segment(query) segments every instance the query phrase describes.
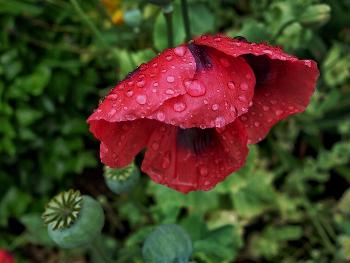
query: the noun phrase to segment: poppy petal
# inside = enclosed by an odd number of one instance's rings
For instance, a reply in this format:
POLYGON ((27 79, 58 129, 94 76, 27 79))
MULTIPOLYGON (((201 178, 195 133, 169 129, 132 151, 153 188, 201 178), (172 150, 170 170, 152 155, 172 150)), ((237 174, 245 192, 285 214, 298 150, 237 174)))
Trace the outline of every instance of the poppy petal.
POLYGON ((197 128, 183 129, 174 126, 163 124, 160 128, 155 130, 151 136, 142 166, 142 170, 150 176, 155 182, 166 185, 178 191, 185 193, 196 190, 209 190, 231 173, 240 168, 244 163, 248 152, 247 143, 247 135, 244 127, 240 121, 238 120, 220 129, 201 129, 197 128))
POLYGON ((256 83, 253 100, 253 104, 247 113, 240 117, 245 124, 248 134, 248 142, 252 144, 261 141, 266 136, 270 129, 274 124, 292 114, 303 112, 309 103, 312 95, 315 89, 316 83, 319 73, 316 62, 309 60, 300 60, 293 56, 284 53, 282 49, 270 46, 264 43, 259 44, 253 43, 238 39, 232 39, 223 35, 209 36, 198 37, 194 42, 199 45, 209 46, 234 57, 243 57, 251 67, 255 73, 256 83))
POLYGON ((201 59, 205 62, 196 62, 196 73, 193 79, 187 79, 184 83, 187 93, 168 100, 154 113, 153 118, 163 122, 184 128, 199 127, 203 128, 221 127, 232 122, 239 116, 247 112, 253 96, 255 83, 254 72, 243 58, 233 58, 223 53, 211 48, 201 48, 200 53, 200 58, 194 53, 195 60, 201 59))
POLYGON ((122 81, 107 95, 105 99, 99 106, 98 110, 93 113, 89 119, 104 119, 111 122, 129 121, 134 119, 146 117, 160 107, 166 100, 186 93, 183 83, 183 79, 192 79, 195 73, 196 66, 195 61, 191 53, 186 46, 180 46, 173 49, 168 49, 163 52, 146 64, 143 64, 130 74, 122 81))
POLYGON ((136 155, 144 148, 146 147, 149 137, 149 136, 158 125, 158 122, 144 119, 139 119, 139 120, 123 122, 110 122, 103 120, 90 120, 90 130, 94 135, 98 139, 101 141, 100 148, 100 158, 103 163, 111 167, 123 167, 131 163, 136 155))

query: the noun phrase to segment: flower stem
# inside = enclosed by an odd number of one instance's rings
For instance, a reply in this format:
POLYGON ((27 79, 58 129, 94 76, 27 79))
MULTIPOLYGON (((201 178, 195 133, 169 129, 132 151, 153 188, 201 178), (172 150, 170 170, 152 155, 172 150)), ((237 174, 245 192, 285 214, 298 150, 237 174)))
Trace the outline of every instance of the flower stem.
POLYGON ((188 4, 187 0, 181 0, 181 6, 183 19, 185 30, 186 35, 186 39, 187 41, 191 40, 192 36, 191 32, 189 16, 188 8, 188 4))
POLYGON ((174 43, 174 41, 173 34, 174 36, 173 27, 173 9, 172 5, 167 5, 169 6, 163 7, 163 12, 166 22, 167 30, 168 48, 173 47, 174 43))
POLYGON ((100 244, 101 244, 101 240, 99 238, 95 238, 90 245, 91 252, 100 259, 101 259, 102 262, 107 263, 112 263, 113 261, 108 257, 103 249, 100 244))

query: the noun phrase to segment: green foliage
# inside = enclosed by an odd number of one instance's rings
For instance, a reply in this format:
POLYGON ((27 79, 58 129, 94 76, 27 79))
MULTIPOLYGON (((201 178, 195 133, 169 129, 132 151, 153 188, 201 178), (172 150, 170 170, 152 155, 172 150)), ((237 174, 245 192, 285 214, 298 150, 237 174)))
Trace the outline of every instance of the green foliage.
MULTIPOLYGON (((166 27, 161 9, 145 0, 120 1, 120 9, 124 15, 124 24, 114 24, 100 0, 48 0, 0 0, 0 189, 0 246, 14 251, 19 262, 42 262, 37 251, 57 260, 85 259, 87 252, 83 249, 60 253, 49 239, 39 218, 48 200, 58 192, 73 187, 98 198, 106 213, 103 243, 106 251, 119 263, 142 262, 142 244, 154 227, 161 224, 179 224, 190 234, 193 244, 192 261, 203 263, 230 262, 326 263, 333 262, 341 263, 350 261, 350 76, 350 3, 345 0, 227 0, 223 1, 201 0, 188 1, 193 34, 224 32, 231 36, 241 35, 252 41, 263 41, 282 46, 288 51, 302 58, 316 59, 322 74, 316 92, 306 112, 282 122, 273 129, 266 140, 252 148, 245 167, 229 177, 210 192, 197 192, 184 195, 152 182, 145 176, 141 176, 139 184, 127 194, 115 195, 104 186, 102 166, 98 164, 98 145, 89 133, 85 120, 108 90, 137 66, 153 57, 167 45, 166 27)), ((183 43, 185 36, 179 1, 173 0, 175 44, 183 43)), ((96 263, 96 255, 90 255, 96 263)))

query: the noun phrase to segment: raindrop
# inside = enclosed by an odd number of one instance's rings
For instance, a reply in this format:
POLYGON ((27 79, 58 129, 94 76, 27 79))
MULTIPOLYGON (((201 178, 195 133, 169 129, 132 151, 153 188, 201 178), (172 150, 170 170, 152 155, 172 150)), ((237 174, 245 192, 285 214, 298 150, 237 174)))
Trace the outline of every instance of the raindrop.
POLYGON ((153 63, 152 66, 153 67, 155 68, 158 67, 158 63, 153 63))
POLYGON ((141 80, 136 83, 137 87, 142 88, 145 86, 145 81, 143 80, 141 80))
POLYGON ((118 98, 117 94, 110 94, 109 96, 108 94, 108 99, 115 100, 118 98))
POLYGON ((209 103, 208 100, 204 99, 206 100, 203 100, 203 103, 206 105, 209 103))
POLYGON ((246 121, 249 119, 245 116, 241 116, 241 120, 245 122, 246 121))
POLYGON ((264 111, 268 111, 270 108, 269 107, 264 105, 263 108, 264 111))
POLYGON ((182 46, 178 46, 180 47, 177 47, 174 49, 174 53, 179 56, 182 57, 184 56, 186 52, 186 48, 182 46))
POLYGON ((129 81, 127 84, 130 86, 134 85, 134 82, 133 81, 129 81))
POLYGON ((277 101, 276 100, 272 100, 269 102, 273 105, 276 105, 277 103, 277 101))
POLYGON ((156 87, 160 86, 159 85, 159 83, 158 82, 154 82, 153 86, 156 87))
POLYGON ((220 116, 216 118, 215 121, 215 126, 219 128, 225 126, 226 122, 224 118, 220 116))
POLYGON ((256 127, 260 127, 260 123, 258 122, 254 122, 254 126, 256 127))
POLYGON ((173 107, 176 112, 181 112, 185 110, 186 109, 186 105, 182 102, 178 102, 180 103, 175 103, 173 107))
POLYGON ((144 95, 138 95, 136 98, 136 102, 140 104, 141 105, 142 105, 146 104, 147 100, 147 97, 144 95))
POLYGON ((175 82, 175 77, 173 76, 167 76, 166 80, 168 83, 172 83, 175 82))
POLYGON ((238 99, 242 102, 247 102, 247 98, 244 96, 239 96, 238 99))
POLYGON ((215 111, 217 111, 219 109, 219 105, 217 104, 213 104, 212 106, 212 110, 215 111))
POLYGON ((174 58, 170 55, 168 55, 167 57, 166 55, 166 60, 169 61, 170 61, 174 58))
POLYGON ((249 88, 247 83, 244 82, 240 84, 240 89, 243 91, 247 91, 248 89, 249 88))
POLYGON ((185 81, 184 84, 187 92, 190 96, 195 97, 201 96, 205 94, 206 93, 206 89, 202 83, 198 80, 195 80, 191 81, 185 81))
POLYGON ((131 90, 129 92, 128 90, 126 94, 128 97, 132 97, 133 95, 133 91, 131 90))
POLYGON ((157 119, 160 121, 164 121, 166 116, 165 115, 163 112, 158 112, 157 115, 157 119))
POLYGON ((205 35, 201 36, 202 41, 203 40, 206 40, 208 37, 205 35))
POLYGON ((215 36, 214 41, 219 42, 223 39, 220 37, 216 37, 215 36))
POLYGON ((113 116, 116 112, 116 110, 115 109, 111 109, 108 114, 110 115, 108 116, 113 116))
POLYGON ((270 50, 266 49, 262 51, 263 53, 272 55, 274 53, 270 50))
POLYGON ((153 150, 156 151, 159 149, 159 144, 157 142, 153 142, 152 147, 153 150))
POLYGON ((200 167, 199 172, 201 176, 206 176, 208 173, 208 169, 205 167, 200 167))
POLYGON ((235 89, 235 85, 233 81, 229 81, 231 82, 228 82, 228 88, 232 89, 233 91, 235 89))
POLYGON ((227 67, 231 66, 230 65, 230 63, 228 59, 224 58, 220 58, 220 62, 222 66, 227 67))
POLYGON ((162 167, 164 169, 165 169, 169 167, 170 165, 170 161, 168 156, 166 156, 163 158, 162 167))
POLYGON ((283 111, 281 110, 276 110, 275 114, 278 116, 282 115, 283 113, 283 111))
POLYGON ((174 90, 170 89, 168 89, 164 92, 169 95, 173 95, 175 93, 174 90))

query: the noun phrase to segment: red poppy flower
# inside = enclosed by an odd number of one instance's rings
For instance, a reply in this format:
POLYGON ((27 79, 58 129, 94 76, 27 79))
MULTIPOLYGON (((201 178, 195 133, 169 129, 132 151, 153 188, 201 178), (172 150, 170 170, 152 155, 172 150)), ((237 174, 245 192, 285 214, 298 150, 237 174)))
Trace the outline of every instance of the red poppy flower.
POLYGON ((0 249, 0 263, 15 263, 15 260, 13 256, 5 250, 0 249))
POLYGON ((130 163, 138 152, 146 147, 142 170, 158 183, 163 184, 184 193, 195 190, 209 190, 231 173, 237 170, 244 164, 248 151, 247 144, 254 144, 263 139, 274 124, 290 115, 304 111, 314 90, 319 73, 316 62, 309 60, 300 60, 283 52, 280 48, 272 47, 266 44, 249 43, 243 39, 232 39, 222 35, 211 36, 205 35, 173 49, 168 49, 146 64, 142 65, 131 73, 112 90, 98 108, 89 118, 90 131, 101 141, 100 154, 102 162, 111 167, 122 167, 130 163))

